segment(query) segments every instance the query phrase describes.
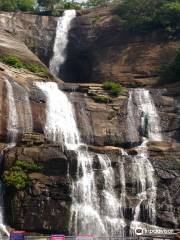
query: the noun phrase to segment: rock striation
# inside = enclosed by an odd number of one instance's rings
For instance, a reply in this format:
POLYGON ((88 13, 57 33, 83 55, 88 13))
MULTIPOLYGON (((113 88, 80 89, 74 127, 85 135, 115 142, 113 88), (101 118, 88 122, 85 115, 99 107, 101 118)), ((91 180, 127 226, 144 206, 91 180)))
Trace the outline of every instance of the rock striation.
MULTIPOLYGON (((137 147, 142 141, 143 133, 139 123, 136 138, 130 139, 127 133, 127 109, 129 94, 129 87, 120 97, 112 97, 102 87, 100 83, 108 79, 119 81, 127 86, 135 87, 144 85, 148 87, 156 81, 157 74, 155 70, 164 60, 168 61, 173 58, 175 50, 180 43, 171 41, 165 42, 155 35, 149 36, 130 36, 123 32, 119 21, 115 20, 108 8, 98 9, 94 11, 80 11, 72 26, 69 37, 69 44, 67 50, 67 60, 60 75, 66 82, 73 82, 73 84, 59 82, 59 87, 64 90, 74 106, 76 119, 82 140, 86 143, 88 148, 94 155, 93 168, 96 173, 96 177, 98 192, 102 193, 103 185, 102 170, 96 157, 100 153, 108 155, 117 180, 120 178, 117 161, 123 162, 126 180, 126 200, 125 217, 127 221, 132 221, 133 210, 138 198, 134 195, 131 171, 131 157, 137 155, 137 147), (108 96, 110 100, 106 103, 96 102, 94 96, 108 96), (125 150, 129 155, 123 155, 125 150)), ((16 165, 17 160, 41 164, 43 168, 39 173, 35 171, 28 174, 29 183, 25 189, 18 190, 9 185, 5 185, 5 215, 6 223, 13 228, 39 233, 69 233, 69 226, 70 208, 72 201, 72 182, 77 176, 77 151, 69 150, 46 139, 43 133, 46 119, 46 106, 47 100, 45 96, 33 83, 39 81, 58 81, 56 79, 36 74, 24 69, 17 69, 0 63, 0 137, 1 147, 7 144, 7 121, 9 114, 8 110, 7 89, 4 78, 8 79, 12 86, 15 94, 15 101, 18 113, 21 114, 21 104, 22 100, 17 89, 17 84, 26 90, 28 94, 32 111, 33 127, 32 131, 25 133, 19 129, 17 145, 6 152, 2 172, 7 171, 16 165)), ((154 101, 159 115, 163 138, 162 142, 148 142, 149 159, 154 167, 157 183, 157 225, 170 228, 178 228, 180 223, 180 201, 179 197, 180 181, 180 127, 180 107, 179 84, 165 87, 161 85, 159 89, 149 89, 154 101)), ((0 54, 12 54, 17 56, 27 63, 48 64, 51 56, 57 18, 18 13, 14 14, 0 12, 0 19, 0 54), (38 55, 33 54, 29 49, 38 55)), ((119 183, 115 187, 117 195, 121 193, 121 187, 119 183)), ((139 122, 139 116, 135 114, 134 119, 139 122)))

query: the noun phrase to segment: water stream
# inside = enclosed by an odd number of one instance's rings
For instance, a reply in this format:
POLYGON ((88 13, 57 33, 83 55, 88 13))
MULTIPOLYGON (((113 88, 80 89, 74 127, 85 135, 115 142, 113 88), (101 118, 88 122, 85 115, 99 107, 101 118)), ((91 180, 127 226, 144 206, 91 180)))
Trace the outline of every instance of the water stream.
MULTIPOLYGON (((4 79, 6 86, 7 91, 8 111, 7 134, 7 138, 8 146, 6 147, 10 148, 14 147, 16 145, 18 137, 18 134, 28 132, 32 132, 33 126, 33 124, 31 108, 28 94, 26 90, 16 82, 15 83, 14 81, 12 86, 11 80, 6 77, 4 77, 4 79)), ((8 236, 9 236, 9 232, 7 230, 5 224, 4 226, 3 209, 4 208, 3 201, 3 189, 1 181, 0 184, 0 230, 8 236)))
POLYGON ((26 89, 15 82, 11 83, 11 82, 8 78, 4 78, 4 80, 6 84, 7 91, 8 107, 8 111, 9 117, 8 115, 7 131, 8 131, 7 135, 8 135, 7 139, 8 143, 8 147, 12 147, 16 145, 18 134, 20 134, 28 132, 32 132, 33 128, 33 123, 31 107, 28 93, 26 89))
POLYGON ((151 96, 149 90, 143 89, 136 89, 131 91, 130 92, 130 96, 128 104, 130 106, 131 112, 128 112, 128 119, 131 119, 133 128, 127 128, 129 131, 129 136, 133 135, 133 129, 134 127, 137 128, 134 118, 132 116, 138 111, 140 121, 141 131, 144 135, 142 144, 136 149, 137 155, 132 158, 132 165, 133 163, 132 174, 133 182, 135 186, 136 190, 137 198, 140 200, 134 210, 134 218, 131 227, 135 228, 140 225, 139 222, 141 222, 141 217, 143 213, 141 214, 142 209, 147 212, 146 221, 154 226, 156 223, 156 181, 154 172, 154 168, 149 160, 148 149, 147 145, 149 141, 161 141, 162 139, 159 117, 155 106, 151 96), (140 207, 144 201, 145 203, 146 209, 140 207))
MULTIPOLYGON (((81 141, 80 134, 77 125, 74 113, 74 109, 66 94, 59 89, 57 83, 49 82, 37 82, 36 85, 46 96, 46 121, 44 131, 47 138, 60 144, 69 150, 73 150, 77 152, 78 169, 76 178, 72 185, 72 202, 69 226, 69 232, 72 234, 94 234, 98 236, 106 236, 111 235, 124 236, 126 225, 124 210, 126 207, 126 182, 124 164, 121 158, 117 163, 119 171, 118 181, 120 181, 120 196, 116 193, 115 186, 117 182, 115 171, 111 165, 111 160, 109 156, 105 154, 96 154, 88 151, 86 144, 81 141), (93 166, 95 159, 99 164, 99 179, 104 183, 100 191, 97 180, 97 173, 93 166)), ((131 90, 129 95, 127 123, 128 127, 128 137, 130 142, 134 142, 138 137, 139 134, 138 123, 141 128, 141 134, 143 135, 142 144, 136 148, 137 156, 130 156, 132 167, 132 176, 133 188, 136 192, 137 204, 134 208, 133 219, 131 224, 131 228, 138 226, 141 221, 142 204, 146 202, 145 206, 147 214, 145 222, 154 225, 156 224, 156 183, 153 166, 149 160, 147 145, 149 140, 161 141, 159 118, 154 103, 148 90, 142 89, 131 90), (135 113, 138 118, 135 118, 135 113)), ((50 65, 50 69, 53 75, 58 76, 60 69, 66 58, 65 52, 68 41, 68 32, 70 28, 72 19, 76 16, 75 10, 67 10, 59 20, 57 25, 53 56, 50 65)), ((121 157, 128 154, 123 150, 121 157)))
POLYGON ((65 62, 66 58, 66 49, 68 42, 68 34, 71 26, 71 22, 76 16, 76 11, 74 10, 65 10, 63 16, 59 18, 57 25, 55 41, 54 43, 53 56, 50 62, 49 67, 52 74, 58 77, 61 65, 65 62))
POLYGON ((10 82, 6 77, 4 80, 6 84, 7 92, 7 97, 9 106, 8 113, 9 113, 7 126, 8 136, 8 142, 10 146, 11 147, 15 146, 17 139, 18 136, 19 122, 15 100, 14 94, 12 86, 10 82))

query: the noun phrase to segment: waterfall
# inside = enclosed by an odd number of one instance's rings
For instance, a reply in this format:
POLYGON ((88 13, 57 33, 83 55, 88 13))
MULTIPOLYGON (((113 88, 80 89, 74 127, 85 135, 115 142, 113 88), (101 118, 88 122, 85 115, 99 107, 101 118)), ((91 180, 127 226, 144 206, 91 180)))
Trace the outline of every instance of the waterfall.
MULTIPOLYGON (((31 132, 33 128, 33 124, 31 108, 28 94, 26 90, 16 82, 13 82, 14 86, 14 87, 16 91, 14 93, 13 87, 10 81, 7 77, 3 77, 6 85, 7 92, 8 106, 8 119, 7 128, 8 134, 7 132, 8 138, 8 147, 10 148, 15 146, 17 141, 18 135, 20 133, 31 132), (17 111, 17 106, 19 106, 20 111, 17 111)), ((3 203, 3 189, 1 181, 0 182, 0 230, 8 236, 9 236, 9 232, 7 230, 5 224, 4 226, 3 211, 4 206, 3 203)))
POLYGON ((57 24, 55 41, 54 46, 53 52, 53 56, 50 62, 50 67, 49 65, 50 70, 53 75, 58 77, 61 65, 65 62, 66 58, 66 54, 65 53, 68 42, 68 33, 70 29, 72 19, 75 18, 76 14, 76 11, 74 10, 66 10, 63 15, 64 16, 60 17, 57 24))
POLYGON ((105 222, 105 225, 109 236, 124 236, 124 232, 126 225, 124 218, 123 209, 125 206, 125 194, 124 196, 125 188, 125 182, 124 167, 122 162, 118 162, 119 168, 119 173, 121 189, 121 194, 120 199, 117 197, 114 189, 116 182, 114 171, 111 165, 111 161, 109 157, 107 155, 103 154, 98 154, 98 156, 101 168, 104 181, 102 195, 103 201, 101 201, 101 206, 100 206, 102 210, 103 222, 105 222))
POLYGON ((45 133, 46 137, 53 141, 59 142, 60 144, 64 144, 67 149, 73 149, 77 151, 78 165, 77 181, 73 183, 73 189, 72 193, 73 197, 73 202, 71 212, 71 220, 73 221, 73 225, 78 227, 73 231, 83 231, 92 229, 92 223, 94 220, 97 222, 98 230, 99 232, 99 228, 104 232, 104 227, 98 212, 98 202, 95 183, 94 172, 92 167, 93 161, 93 157, 87 150, 86 146, 80 142, 79 132, 76 123, 73 112, 73 108, 70 102, 67 97, 58 87, 56 83, 49 82, 43 83, 36 82, 36 86, 40 88, 46 96, 47 100, 46 115, 45 133))
POLYGON ((106 235, 106 230, 102 220, 99 213, 100 208, 99 207, 99 199, 97 195, 97 190, 95 180, 95 174, 93 168, 93 156, 89 152, 85 151, 78 151, 78 167, 77 180, 73 184, 72 192, 73 200, 71 211, 70 226, 70 231, 76 234, 80 233, 83 234, 91 234, 96 233, 100 235, 106 235))
MULTIPOLYGON (((4 212, 3 214, 4 210, 4 206, 3 201, 4 203, 3 198, 3 189, 1 181, 0 182, 0 231, 4 233, 9 237, 10 234, 9 233, 5 225, 4 224, 4 212)), ((2 238, 2 234, 0 234, 1 239, 2 238)))
MULTIPOLYGON (((65 94, 59 89, 57 84, 52 82, 36 82, 36 86, 46 95, 46 121, 44 131, 47 138, 64 146, 69 150, 73 150, 77 152, 77 160, 78 164, 76 177, 72 184, 72 202, 69 225, 69 232, 72 234, 95 234, 98 236, 124 236, 127 224, 125 221, 124 210, 126 207, 126 184, 124 164, 121 160, 118 161, 119 177, 121 190, 119 197, 116 191, 115 187, 117 183, 115 171, 111 165, 111 160, 107 154, 96 154, 88 151, 85 143, 81 142, 80 135, 74 115, 74 110, 72 105, 65 94), (95 158, 100 167, 98 174, 94 168, 95 158), (102 190, 98 185, 98 180, 103 183, 102 190)), ((142 89, 137 89, 130 92, 128 104, 128 108, 127 125, 129 142, 135 142, 139 137, 138 121, 140 118, 140 125, 143 135, 143 143, 137 148, 137 156, 131 156, 132 164, 132 176, 133 188, 136 192, 137 204, 134 209, 134 218, 131 224, 131 228, 136 227, 141 221, 141 205, 146 202, 147 222, 154 225, 156 221, 156 182, 154 176, 154 170, 148 158, 147 144, 149 140, 161 141, 162 137, 160 133, 159 118, 155 106, 148 90, 142 89), (134 118, 138 115, 139 119, 134 118)), ((66 49, 68 42, 68 34, 71 24, 72 19, 76 16, 75 10, 68 10, 64 12, 63 17, 59 18, 56 31, 56 35, 53 52, 53 56, 50 62, 50 70, 53 75, 58 77, 62 65, 66 59, 66 49)), ((124 150, 121 155, 128 155, 124 150)))
POLYGON ((132 181, 136 190, 137 197, 139 201, 134 211, 134 219, 131 225, 132 228, 139 226, 140 218, 141 214, 141 204, 146 201, 146 209, 143 210, 147 212, 146 221, 153 225, 157 224, 156 223, 156 183, 153 166, 149 160, 147 145, 148 141, 160 141, 162 140, 159 117, 155 106, 150 94, 148 90, 142 89, 137 89, 130 91, 130 95, 128 104, 131 111, 132 112, 128 112, 128 119, 131 119, 132 126, 129 130, 129 137, 133 132, 133 128, 136 127, 137 129, 135 119, 131 117, 134 115, 136 110, 138 112, 140 119, 142 131, 146 137, 143 137, 143 141, 141 145, 137 149, 137 155, 132 157, 132 163, 133 167, 132 172, 132 181))
POLYGON ((141 126, 144 131, 147 135, 148 140, 153 141, 162 141, 162 137, 161 133, 160 122, 158 114, 152 98, 150 94, 149 90, 143 89, 137 89, 133 91, 133 93, 134 99, 138 107, 138 110, 140 114, 141 120, 141 126))
POLYGON ((14 95, 13 89, 12 86, 7 78, 3 79, 5 80, 7 91, 7 95, 9 107, 9 111, 8 112, 9 114, 7 126, 8 134, 8 141, 10 144, 10 146, 14 146, 16 144, 18 133, 19 124, 18 120, 18 116, 16 106, 14 95))
POLYGON ((81 142, 78 128, 74 117, 73 108, 67 97, 58 87, 56 83, 50 82, 43 83, 41 82, 36 82, 36 86, 44 93, 47 99, 46 114, 46 121, 44 131, 47 138, 53 141, 59 142, 61 144, 65 145, 66 148, 77 151, 78 168, 76 180, 73 182, 72 189, 72 204, 69 228, 71 233, 92 234, 107 236, 111 234, 124 235, 124 229, 126 225, 124 219, 123 211, 125 199, 125 181, 124 168, 121 162, 119 164, 119 170, 121 185, 123 189, 119 200, 114 189, 115 183, 115 177, 113 168, 111 166, 111 161, 107 155, 103 154, 99 154, 97 155, 101 170, 101 176, 104 182, 101 196, 99 196, 96 180, 96 175, 93 166, 94 158, 96 154, 87 151, 87 146, 81 142))
POLYGON ((14 92, 13 87, 10 82, 7 78, 3 78, 6 84, 9 109, 8 114, 9 112, 7 128, 8 132, 8 139, 9 147, 12 147, 16 145, 18 134, 21 133, 32 132, 33 128, 33 122, 31 108, 28 94, 26 90, 16 82, 13 83, 15 91, 14 92), (19 109, 22 111, 17 111, 17 109, 19 109))
POLYGON ((73 149, 78 147, 80 143, 79 131, 78 131, 75 119, 74 118, 73 109, 71 104, 66 95, 61 91, 59 89, 56 83, 52 82, 42 83, 44 82, 36 82, 36 86, 40 88, 43 91, 47 98, 46 117, 45 129, 44 129, 46 137, 51 140, 62 144, 64 143, 67 147, 69 149, 73 149))

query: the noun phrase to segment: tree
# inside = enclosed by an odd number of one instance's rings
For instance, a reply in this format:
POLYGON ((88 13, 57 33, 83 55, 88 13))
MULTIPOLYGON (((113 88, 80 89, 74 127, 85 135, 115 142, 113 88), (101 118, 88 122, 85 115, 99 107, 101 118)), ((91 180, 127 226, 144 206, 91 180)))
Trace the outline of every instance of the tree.
POLYGON ((59 3, 61 1, 59 0, 38 0, 38 2, 39 6, 43 7, 47 10, 51 10, 50 11, 54 10, 55 5, 59 3))
POLYGON ((35 4, 35 0, 17 0, 17 8, 22 11, 29 11, 33 10, 33 8, 35 4))
POLYGON ((168 29, 172 28, 172 30, 177 27, 178 24, 179 26, 180 18, 180 0, 125 0, 120 4, 115 7, 115 13, 120 16, 123 21, 124 21, 124 25, 129 29, 133 31, 140 32, 149 31, 160 28, 168 30, 168 29))
POLYGON ((0 0, 0 10, 5 11, 15 11, 17 8, 17 1, 15 0, 0 0))
POLYGON ((0 10, 7 11, 15 11, 19 10, 24 11, 29 11, 33 9, 35 2, 35 0, 0 0, 0 10))
POLYGON ((102 6, 107 4, 111 1, 109 0, 89 0, 83 4, 85 7, 93 7, 102 6))

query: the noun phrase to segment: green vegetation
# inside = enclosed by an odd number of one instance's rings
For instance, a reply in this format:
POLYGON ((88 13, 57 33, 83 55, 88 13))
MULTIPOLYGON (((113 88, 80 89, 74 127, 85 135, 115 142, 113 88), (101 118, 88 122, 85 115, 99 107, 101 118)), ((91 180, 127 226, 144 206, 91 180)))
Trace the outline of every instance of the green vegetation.
POLYGON ((17 160, 16 162, 16 166, 22 169, 26 172, 34 172, 42 170, 42 166, 36 164, 36 163, 24 161, 17 160))
POLYGON ((11 186, 19 190, 22 189, 23 189, 27 186, 28 182, 28 178, 26 174, 21 170, 17 170, 12 168, 10 171, 5 171, 3 175, 3 181, 9 186, 11 186))
POLYGON ((15 56, 11 55, 7 55, 9 56, 2 56, 0 57, 0 61, 6 64, 16 68, 24 68, 24 65, 20 59, 15 56))
POLYGON ((64 2, 63 7, 65 9, 71 9, 80 10, 81 9, 81 5, 79 3, 73 2, 64 2))
POLYGON ((98 96, 94 96, 93 98, 95 102, 102 103, 109 103, 111 101, 110 97, 103 95, 96 95, 98 96))
POLYGON ((4 63, 5 64, 6 64, 15 68, 22 69, 20 68, 27 69, 32 72, 34 73, 46 75, 49 75, 48 69, 38 64, 26 64, 22 62, 22 60, 15 56, 11 55, 6 55, 8 56, 0 56, 0 61, 4 63))
POLYGON ((83 4, 83 6, 88 8, 100 6, 106 5, 111 2, 108 0, 89 0, 83 4))
POLYGON ((168 36, 174 36, 180 33, 180 0, 124 0, 124 2, 115 6, 114 11, 124 22, 124 26, 128 29, 135 32, 145 32, 152 31, 157 29, 161 29, 168 33, 168 36))
POLYGON ((26 11, 32 11, 35 4, 35 0, 0 0, 0 10, 7 11, 19 11, 17 10, 26 11))
POLYGON ((160 82, 163 83, 171 83, 180 82, 180 48, 177 52, 177 54, 173 62, 169 64, 162 67, 160 71, 160 82))
POLYGON ((121 85, 121 84, 115 82, 109 81, 107 81, 103 83, 103 89, 107 90, 111 95, 117 96, 123 93, 124 91, 124 89, 121 85))
POLYGON ((56 4, 57 4, 61 1, 57 0, 39 0, 37 1, 39 6, 43 7, 47 10, 51 10, 50 11, 54 10, 56 4))
POLYGON ((78 2, 62 0, 38 0, 38 6, 42 8, 47 11, 51 11, 51 14, 54 16, 60 16, 62 14, 62 10, 65 9, 71 9, 80 10, 81 8, 81 4, 78 3, 78 2))
POLYGON ((18 160, 17 162, 16 160, 15 166, 11 167, 9 170, 4 172, 3 176, 3 180, 7 185, 17 189, 19 190, 24 189, 27 185, 28 187, 29 181, 28 174, 32 172, 38 172, 42 170, 42 168, 41 166, 36 164, 37 163, 26 162, 28 161, 22 161, 18 160))
POLYGON ((48 69, 40 65, 36 64, 28 64, 30 65, 26 64, 25 67, 26 68, 32 72, 37 73, 49 74, 48 73, 48 69))
POLYGON ((62 10, 65 9, 74 9, 78 10, 81 9, 81 4, 78 3, 73 1, 70 2, 65 0, 37 0, 39 1, 33 0, 0 0, 0 10, 5 11, 11 12, 20 11, 32 11, 36 12, 40 10, 40 9, 43 11, 48 11, 52 12, 50 14, 55 16, 59 16, 62 14, 62 10))

